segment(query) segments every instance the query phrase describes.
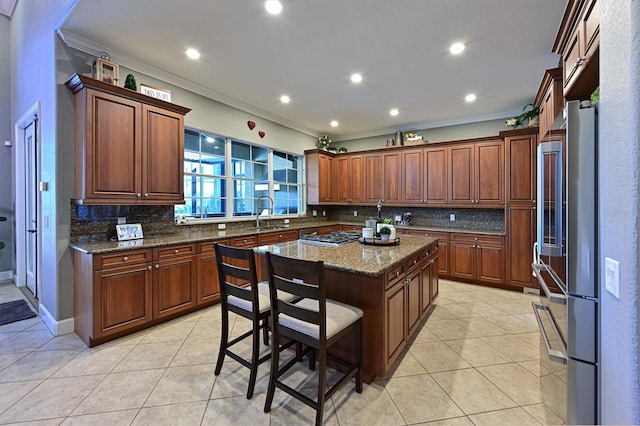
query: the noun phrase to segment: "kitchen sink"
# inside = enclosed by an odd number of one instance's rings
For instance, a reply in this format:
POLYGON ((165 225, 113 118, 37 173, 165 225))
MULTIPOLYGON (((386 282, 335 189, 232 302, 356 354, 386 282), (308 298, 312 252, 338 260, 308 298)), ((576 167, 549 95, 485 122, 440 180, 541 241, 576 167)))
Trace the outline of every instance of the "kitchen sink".
POLYGON ((275 231, 288 229, 290 229, 283 226, 264 226, 266 227, 261 227, 257 228, 257 231, 260 232, 275 231))

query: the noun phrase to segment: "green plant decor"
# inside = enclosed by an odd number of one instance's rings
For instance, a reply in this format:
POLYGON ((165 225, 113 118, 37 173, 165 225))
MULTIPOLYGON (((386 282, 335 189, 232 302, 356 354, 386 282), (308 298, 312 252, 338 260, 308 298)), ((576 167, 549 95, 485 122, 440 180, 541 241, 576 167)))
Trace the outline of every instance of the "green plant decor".
POLYGON ((600 90, 599 86, 598 86, 591 95, 590 98, 592 105, 597 103, 599 101, 600 95, 600 90))
POLYGON ((385 226, 384 226, 380 228, 379 233, 382 235, 390 235, 391 233, 391 229, 389 227, 385 226))
POLYGON ((384 224, 392 224, 392 219, 388 217, 386 217, 383 221, 384 224))
POLYGON ((137 83, 135 77, 131 74, 126 75, 126 79, 123 87, 131 90, 137 91, 137 83))
MULTIPOLYGON (((4 222, 7 221, 7 218, 3 216, 0 216, 0 222, 4 222)), ((0 241, 0 250, 4 248, 5 247, 5 243, 2 241, 0 241)))
POLYGON ((316 147, 319 149, 327 149, 330 145, 332 141, 331 140, 327 135, 322 135, 324 136, 319 137, 316 143, 316 147))
POLYGON ((517 116, 512 118, 505 121, 505 125, 508 127, 516 128, 519 126, 526 126, 529 120, 533 119, 538 117, 540 111, 538 107, 534 106, 531 102, 523 107, 523 113, 517 116))

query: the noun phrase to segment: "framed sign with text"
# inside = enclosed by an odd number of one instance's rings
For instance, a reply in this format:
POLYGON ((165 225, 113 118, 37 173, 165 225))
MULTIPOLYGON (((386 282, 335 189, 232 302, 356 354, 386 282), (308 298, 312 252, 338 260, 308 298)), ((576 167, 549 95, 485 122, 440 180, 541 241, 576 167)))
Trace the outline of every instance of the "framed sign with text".
POLYGON ((171 93, 169 90, 157 88, 141 83, 140 86, 140 93, 158 99, 168 102, 171 102, 171 93))

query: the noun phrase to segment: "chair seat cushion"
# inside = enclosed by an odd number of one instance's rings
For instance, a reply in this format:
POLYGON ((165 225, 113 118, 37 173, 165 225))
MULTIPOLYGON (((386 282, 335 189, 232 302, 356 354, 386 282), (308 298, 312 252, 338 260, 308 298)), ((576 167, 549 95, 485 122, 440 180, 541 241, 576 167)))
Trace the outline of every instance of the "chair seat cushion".
MULTIPOLYGON (((346 328, 363 316, 363 311, 359 308, 332 300, 326 299, 326 337, 330 338, 346 328)), ((285 314, 280 314, 279 319, 280 325, 284 326, 310 336, 317 339, 319 338, 319 326, 292 317, 285 314)), ((296 303, 296 306, 315 311, 319 311, 319 304, 317 300, 309 299, 304 299, 296 303)))
MULTIPOLYGON (((258 294, 259 312, 261 313, 270 309, 270 303, 269 286, 268 281, 258 282, 258 294)), ((235 296, 229 295, 227 300, 230 305, 236 306, 248 312, 252 312, 251 302, 247 300, 239 298, 235 296)), ((291 301, 295 296, 286 292, 278 291, 278 298, 287 301, 291 301)))

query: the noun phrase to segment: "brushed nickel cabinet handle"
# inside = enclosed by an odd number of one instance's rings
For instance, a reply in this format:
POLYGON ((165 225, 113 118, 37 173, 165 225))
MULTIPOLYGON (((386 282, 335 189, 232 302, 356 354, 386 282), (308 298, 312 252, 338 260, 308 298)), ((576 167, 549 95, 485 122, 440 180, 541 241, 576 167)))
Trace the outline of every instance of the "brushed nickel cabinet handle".
POLYGON ((152 270, 152 267, 150 265, 146 268, 150 271, 152 270))
POLYGON ((160 267, 159 264, 156 264, 155 267, 157 269, 161 268, 160 267))
POLYGON ((178 254, 179 252, 178 248, 177 250, 176 248, 174 251, 174 254, 178 254))

